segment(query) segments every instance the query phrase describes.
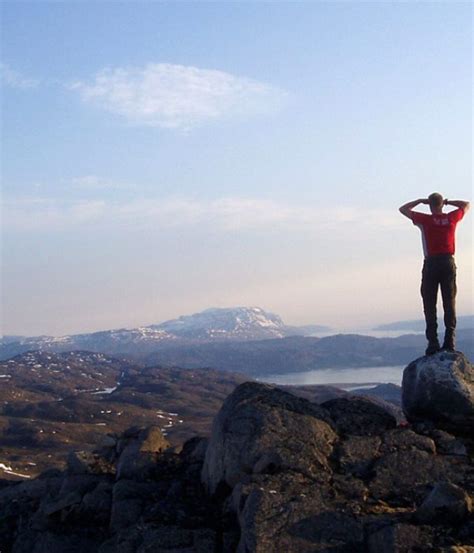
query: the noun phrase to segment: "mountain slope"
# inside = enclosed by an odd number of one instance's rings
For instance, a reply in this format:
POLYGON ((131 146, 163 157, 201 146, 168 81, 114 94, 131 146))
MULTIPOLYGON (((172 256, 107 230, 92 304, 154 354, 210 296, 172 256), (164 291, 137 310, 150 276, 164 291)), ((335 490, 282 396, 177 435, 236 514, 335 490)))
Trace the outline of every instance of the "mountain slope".
POLYGON ((55 337, 47 336, 29 337, 5 336, 0 339, 0 359, 7 359, 21 353, 31 350, 56 351, 69 351, 77 349, 107 353, 114 355, 146 353, 155 351, 159 345, 172 343, 181 344, 212 342, 271 339, 294 335, 306 335, 319 331, 328 331, 327 327, 312 325, 297 327, 285 325, 279 316, 265 311, 258 307, 237 307, 233 308, 213 308, 191 315, 184 316, 158 324, 130 329, 115 329, 83 334, 55 337))

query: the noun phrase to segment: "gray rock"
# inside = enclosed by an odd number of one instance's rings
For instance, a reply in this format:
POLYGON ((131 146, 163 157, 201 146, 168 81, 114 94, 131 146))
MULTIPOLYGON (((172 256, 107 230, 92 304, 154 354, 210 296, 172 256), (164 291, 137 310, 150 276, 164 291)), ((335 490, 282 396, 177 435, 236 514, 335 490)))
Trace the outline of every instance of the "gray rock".
POLYGON ((317 544, 321 548, 335 549, 338 547, 343 547, 347 550, 355 551, 362 551, 364 535, 362 522, 352 514, 342 511, 334 511, 328 510, 321 513, 304 517, 289 527, 288 533, 313 544, 317 544))
POLYGON ((142 535, 143 539, 143 543, 136 553, 160 553, 165 551, 176 550, 186 548, 192 550, 194 540, 193 531, 189 529, 184 529, 177 526, 160 526, 155 528, 145 529, 142 535))
POLYGON ((42 503, 41 508, 42 512, 47 516, 54 515, 60 513, 61 517, 61 520, 64 520, 66 516, 69 509, 74 506, 79 504, 83 498, 79 492, 70 491, 67 495, 59 497, 57 500, 50 502, 42 503))
POLYGON ((391 525, 386 525, 370 535, 368 539, 368 553, 412 553, 415 551, 426 552, 433 551, 431 533, 429 529, 407 524, 395 524, 391 525))
POLYGON ((11 553, 83 553, 87 551, 97 551, 98 543, 93 538, 84 535, 72 533, 57 533, 49 531, 47 532, 29 533, 23 534, 15 543, 11 553))
POLYGON ((328 483, 315 485, 313 481, 301 474, 290 475, 283 473, 274 475, 262 475, 256 482, 236 484, 232 494, 232 508, 237 511, 241 534, 237 552, 274 553, 286 552, 297 553, 311 553, 317 551, 340 551, 363 552, 363 526, 347 504, 341 511, 334 506, 332 486, 328 483))
POLYGON ((206 451, 210 439, 197 436, 188 440, 184 443, 181 451, 179 452, 180 456, 192 462, 203 462, 205 457, 206 451))
POLYGON ((383 454, 395 451, 402 451, 415 450, 424 451, 431 454, 436 454, 436 446, 434 441, 429 437, 416 433, 409 429, 396 429, 391 431, 386 432, 383 436, 382 444, 380 448, 380 453, 383 454))
POLYGON ((142 513, 145 500, 149 492, 148 484, 131 480, 122 479, 114 484, 112 495, 112 502, 110 522, 110 527, 113 532, 132 525, 138 521, 142 513))
POLYGON ((67 469, 69 473, 73 475, 90 474, 115 474, 115 466, 99 454, 88 451, 76 451, 69 454, 67 460, 67 469))
POLYGON ((117 437, 111 434, 108 434, 104 436, 99 444, 99 448, 111 448, 115 449, 117 445, 117 441, 118 443, 117 437))
POLYGON ((128 528, 122 530, 118 530, 112 538, 103 542, 97 552, 98 553, 136 553, 138 548, 142 542, 141 534, 136 527, 128 528))
POLYGON ((121 529, 129 527, 137 523, 141 516, 142 515, 144 502, 138 498, 129 498, 131 499, 113 501, 111 510, 110 521, 110 529, 112 532, 116 532, 121 529))
POLYGON ((465 356, 458 352, 442 352, 434 355, 417 359, 406 367, 403 374, 402 393, 402 406, 407 419, 411 421, 428 420, 440 427, 451 431, 456 434, 463 433, 471 434, 474 427, 474 368, 465 356))
POLYGON ((78 514, 80 519, 83 521, 92 521, 98 524, 106 526, 110 519, 112 500, 112 485, 108 482, 101 482, 91 491, 85 494, 80 505, 78 514))
POLYGON ((68 474, 63 478, 61 486, 57 495, 62 496, 66 495, 72 492, 78 493, 82 496, 87 493, 93 490, 102 480, 99 475, 84 474, 76 475, 70 475, 68 474))
POLYGON ((362 477, 366 476, 373 462, 378 456, 378 452, 382 442, 380 436, 348 436, 346 440, 341 441, 337 451, 339 464, 343 472, 362 477))
POLYGON ((146 480, 154 471, 158 454, 164 451, 169 447, 169 443, 163 435, 159 426, 152 426, 145 429, 136 429, 130 430, 124 439, 128 443, 123 443, 123 447, 117 465, 117 470, 116 479, 122 479, 123 478, 128 479, 132 478, 146 480))
POLYGON ((417 510, 416 515, 417 519, 422 522, 437 523, 435 522, 448 523, 461 523, 472 511, 472 501, 468 494, 460 487, 448 482, 438 482, 417 510))
POLYGON ((380 434, 389 429, 395 428, 397 424, 396 418, 384 408, 369 399, 361 397, 353 397, 347 398, 337 398, 323 403, 321 406, 328 410, 332 419, 336 424, 338 431, 343 434, 356 435, 375 435, 380 434))
POLYGON ((444 547, 438 551, 440 552, 438 553, 474 553, 474 545, 453 545, 450 547, 444 547))
POLYGON ((436 429, 432 431, 431 430, 430 434, 433 438, 436 444, 438 451, 441 453, 449 455, 466 456, 467 454, 467 450, 465 445, 462 441, 451 434, 442 430, 436 429))
POLYGON ((443 459, 424 451, 415 449, 396 451, 387 454, 375 462, 373 469, 375 475, 369 484, 370 491, 374 498, 394 502, 398 504, 410 504, 419 500, 425 496, 429 485, 434 481, 442 479, 449 471, 448 465, 443 459))
POLYGON ((367 487, 363 480, 352 476, 351 474, 340 474, 334 473, 332 480, 332 489, 336 494, 337 497, 343 497, 347 502, 347 504, 351 504, 355 510, 360 511, 359 506, 365 504, 369 496, 369 492, 367 487))
POLYGON ((220 483, 224 483, 231 488, 246 475, 287 470, 300 472, 311 477, 327 478, 330 469, 328 460, 337 436, 329 424, 330 420, 326 411, 318 406, 279 389, 263 384, 248 382, 238 386, 226 400, 214 420, 210 440, 206 452, 201 478, 210 493, 214 493, 220 483))

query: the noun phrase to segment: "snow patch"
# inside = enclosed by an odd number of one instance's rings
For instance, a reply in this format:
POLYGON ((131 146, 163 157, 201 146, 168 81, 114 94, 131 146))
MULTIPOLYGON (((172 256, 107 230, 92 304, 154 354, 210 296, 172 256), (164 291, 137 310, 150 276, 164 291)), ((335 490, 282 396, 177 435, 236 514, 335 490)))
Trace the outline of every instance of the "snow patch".
POLYGON ((32 476, 14 472, 16 471, 13 471, 12 467, 4 464, 5 463, 0 463, 0 469, 4 469, 3 470, 5 473, 20 477, 29 479, 32 476))
POLYGON ((110 394, 117 390, 118 386, 114 386, 116 387, 112 387, 106 388, 103 390, 92 392, 92 395, 105 394, 110 394))

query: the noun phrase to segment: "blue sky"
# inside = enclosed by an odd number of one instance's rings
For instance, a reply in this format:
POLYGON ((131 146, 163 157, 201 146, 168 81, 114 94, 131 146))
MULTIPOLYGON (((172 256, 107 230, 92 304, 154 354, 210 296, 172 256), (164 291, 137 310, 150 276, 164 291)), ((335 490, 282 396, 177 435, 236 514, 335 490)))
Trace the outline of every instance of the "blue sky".
MULTIPOLYGON (((419 231, 397 212, 398 205, 436 190, 451 198, 472 200, 471 7, 468 3, 330 3, 308 2, 264 3, 6 2, 2 3, 2 66, 3 332, 26 334, 77 332, 149 324, 212 306, 257 305, 280 314, 287 323, 319 323, 347 329, 421 315, 419 276, 422 259, 419 231)), ((472 213, 458 226, 459 313, 473 313, 472 213)))

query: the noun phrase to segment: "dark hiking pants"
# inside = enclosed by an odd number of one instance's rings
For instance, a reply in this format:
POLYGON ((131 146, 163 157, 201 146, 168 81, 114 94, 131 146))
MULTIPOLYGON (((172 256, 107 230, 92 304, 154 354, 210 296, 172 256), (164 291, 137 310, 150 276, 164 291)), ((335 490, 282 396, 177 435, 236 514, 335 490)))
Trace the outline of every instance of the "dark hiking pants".
POLYGON ((440 287, 441 291, 444 313, 445 335, 443 347, 454 348, 455 338, 456 316, 455 310, 456 282, 456 267, 453 255, 441 255, 430 256, 425 259, 422 272, 421 292, 426 323, 426 337, 430 345, 434 346, 438 345, 437 327, 437 313, 436 306, 437 302, 438 288, 440 287))

